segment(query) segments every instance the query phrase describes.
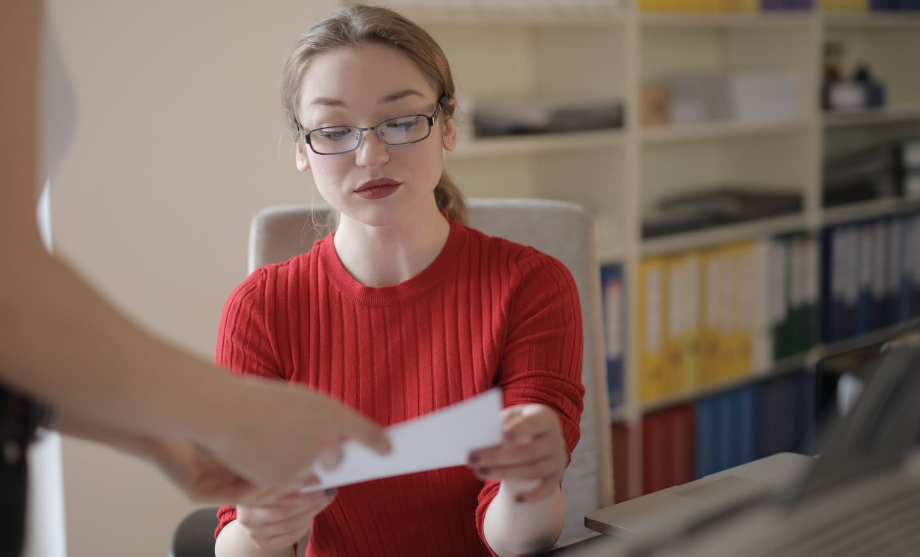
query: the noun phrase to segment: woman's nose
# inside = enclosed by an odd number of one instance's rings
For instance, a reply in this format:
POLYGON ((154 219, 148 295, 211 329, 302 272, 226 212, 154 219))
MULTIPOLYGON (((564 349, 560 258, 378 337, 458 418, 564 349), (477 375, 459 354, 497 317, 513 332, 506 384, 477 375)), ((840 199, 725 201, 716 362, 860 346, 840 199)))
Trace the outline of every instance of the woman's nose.
POLYGON ((379 138, 374 130, 365 130, 363 139, 356 153, 356 164, 365 167, 375 167, 388 162, 388 154, 387 147, 379 138))

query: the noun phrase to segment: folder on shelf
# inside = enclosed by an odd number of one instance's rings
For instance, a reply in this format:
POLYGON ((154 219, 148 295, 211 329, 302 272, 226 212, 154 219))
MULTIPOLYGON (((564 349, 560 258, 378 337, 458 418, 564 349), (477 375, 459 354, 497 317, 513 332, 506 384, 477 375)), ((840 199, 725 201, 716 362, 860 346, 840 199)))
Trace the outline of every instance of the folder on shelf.
POLYGON ((723 428, 726 424, 723 414, 723 407, 719 394, 698 401, 695 406, 695 440, 696 444, 695 463, 695 475, 698 479, 725 469, 723 428))
POLYGON ((701 304, 700 347, 698 383, 703 386, 717 382, 719 378, 721 356, 723 339, 722 322, 723 284, 724 280, 723 271, 723 259, 721 253, 718 249, 711 249, 701 253, 701 269, 702 273, 701 296, 701 304))
POLYGON ((738 281, 735 292, 736 296, 735 316, 737 320, 736 327, 736 361, 733 376, 742 376, 752 373, 754 367, 756 316, 756 298, 760 290, 757 283, 762 279, 757 273, 756 252, 756 245, 753 241, 737 245, 736 252, 737 261, 735 281, 738 281))
POLYGON ((644 416, 642 421, 643 443, 642 459, 643 465, 642 483, 643 487, 643 494, 648 494, 669 487, 667 483, 668 479, 667 467, 671 459, 669 453, 671 448, 666 435, 666 412, 656 412, 644 416))
POLYGON ((684 272, 683 281, 680 290, 682 325, 680 340, 682 355, 682 372, 679 378, 678 387, 678 392, 689 392, 698 388, 701 383, 700 378, 701 368, 701 353, 702 273, 702 258, 699 252, 690 252, 680 257, 684 272))
POLYGON ((662 396, 664 390, 666 357, 665 350, 666 333, 665 329, 668 294, 667 290, 666 263, 664 258, 645 258, 639 265, 639 281, 637 285, 639 314, 637 315, 639 356, 639 389, 641 400, 646 403, 662 396))
POLYGON ((856 227, 857 233, 856 268, 858 275, 858 291, 856 307, 855 334, 860 335, 866 334, 872 330, 872 308, 873 304, 872 285, 872 271, 874 239, 875 229, 871 223, 862 223, 856 227))
POLYGON ((897 217, 887 219, 886 234, 888 247, 886 253, 886 277, 885 310, 886 322, 890 325, 896 324, 899 320, 898 310, 900 287, 901 282, 903 257, 900 243, 902 231, 900 221, 897 217))
POLYGON ((769 249, 770 267, 770 300, 771 316, 770 323, 772 328, 773 348, 772 360, 782 359, 789 352, 788 343, 789 345, 788 322, 790 317, 789 304, 789 282, 788 260, 789 245, 785 236, 776 236, 771 240, 769 249))
POLYGON ((668 414, 667 428, 673 449, 668 481, 669 486, 680 485, 687 483, 695 479, 694 446, 694 409, 692 404, 686 404, 670 410, 668 414))
POLYGON ((738 359, 739 316, 740 284, 740 262, 737 254, 738 248, 734 245, 728 245, 719 249, 722 260, 721 270, 723 274, 721 280, 721 290, 718 294, 721 298, 720 306, 721 314, 721 334, 720 351, 718 365, 718 377, 720 381, 733 377, 737 373, 738 359))
POLYGON ((806 336, 804 350, 809 350, 817 345, 817 331, 820 297, 820 252, 820 242, 814 234, 808 234, 806 242, 806 268, 805 277, 806 281, 804 294, 805 312, 804 316, 806 336))
POLYGON ((663 383, 660 394, 666 396, 682 392, 683 388, 684 348, 682 342, 684 324, 683 301, 682 297, 685 286, 685 269, 682 256, 669 256, 662 259, 667 293, 667 302, 663 310, 662 316, 665 359, 663 383))
POLYGON ((608 392, 611 410, 618 407, 624 402, 623 370, 624 358, 623 304, 624 296, 623 276, 621 264, 604 265, 601 270, 601 277, 607 375, 608 392))
POLYGON ((629 500, 629 427, 623 424, 617 424, 612 427, 613 474, 614 498, 614 503, 618 503, 629 500))
POLYGON ((771 264, 771 257, 772 243, 769 239, 757 242, 754 248, 755 266, 755 274, 757 281, 755 300, 754 331, 753 330, 754 342, 753 369, 757 372, 767 372, 770 368, 773 361, 774 352, 773 341, 773 324, 776 312, 772 304, 773 296, 773 276, 774 270, 771 264))

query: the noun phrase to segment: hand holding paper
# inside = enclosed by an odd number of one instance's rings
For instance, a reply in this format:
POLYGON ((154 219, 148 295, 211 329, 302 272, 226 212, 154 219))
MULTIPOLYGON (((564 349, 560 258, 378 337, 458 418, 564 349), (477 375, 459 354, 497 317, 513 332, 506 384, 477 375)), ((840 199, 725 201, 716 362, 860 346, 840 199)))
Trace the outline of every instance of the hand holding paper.
POLYGON ((467 465, 470 452, 500 444, 502 440, 502 427, 500 413, 502 406, 501 389, 495 388, 485 393, 420 418, 392 426, 386 431, 393 448, 389 454, 382 456, 369 450, 353 441, 347 441, 343 446, 343 461, 337 469, 330 471, 316 465, 315 474, 320 480, 320 484, 303 490, 309 492, 376 479, 454 466, 467 465))

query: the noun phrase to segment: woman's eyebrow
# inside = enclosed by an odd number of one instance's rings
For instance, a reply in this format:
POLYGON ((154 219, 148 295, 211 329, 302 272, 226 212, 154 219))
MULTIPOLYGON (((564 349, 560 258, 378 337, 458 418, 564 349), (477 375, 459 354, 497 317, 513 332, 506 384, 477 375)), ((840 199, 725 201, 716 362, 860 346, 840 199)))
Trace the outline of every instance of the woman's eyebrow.
POLYGON ((381 98, 381 103, 385 103, 394 102, 402 99, 409 96, 414 95, 424 98, 423 94, 415 90, 411 89, 404 90, 389 94, 381 98))
POLYGON ((347 106, 345 102, 341 100, 327 97, 317 97, 310 102, 310 106, 317 105, 324 106, 341 107, 345 107, 347 106))

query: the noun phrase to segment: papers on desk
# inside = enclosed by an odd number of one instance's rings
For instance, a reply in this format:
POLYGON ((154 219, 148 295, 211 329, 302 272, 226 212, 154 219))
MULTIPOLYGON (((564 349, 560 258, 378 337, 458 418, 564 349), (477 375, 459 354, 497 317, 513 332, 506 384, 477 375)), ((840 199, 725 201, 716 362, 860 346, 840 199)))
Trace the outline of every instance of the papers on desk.
POLYGON ((321 485, 308 488, 303 492, 309 492, 376 479, 467 464, 469 452, 500 444, 502 439, 500 412, 502 405, 501 389, 495 388, 483 394, 413 420, 392 426, 387 431, 393 449, 389 455, 381 456, 354 441, 347 441, 343 446, 344 457, 340 466, 332 471, 324 470, 318 463, 315 467, 315 474, 321 481, 321 485))

